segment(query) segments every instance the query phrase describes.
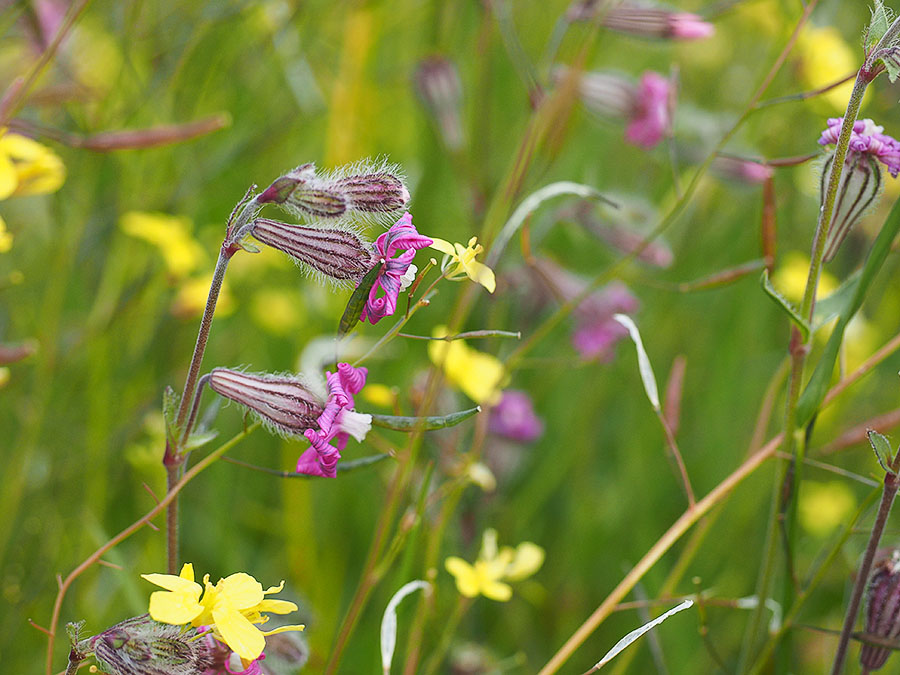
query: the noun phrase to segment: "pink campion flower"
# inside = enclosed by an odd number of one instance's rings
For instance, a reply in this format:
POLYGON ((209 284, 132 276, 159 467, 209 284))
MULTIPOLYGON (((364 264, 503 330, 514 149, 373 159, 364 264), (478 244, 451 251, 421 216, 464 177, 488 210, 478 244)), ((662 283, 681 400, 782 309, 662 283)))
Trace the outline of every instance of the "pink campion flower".
POLYGON ((527 443, 538 439, 543 433, 543 422, 536 416, 530 396, 525 392, 518 390, 504 390, 498 404, 491 409, 488 428, 491 433, 516 441, 527 443))
MULTIPOLYGON (((851 153, 864 154, 868 155, 885 165, 892 176, 896 178, 900 172, 900 143, 892 137, 882 133, 884 129, 876 124, 870 119, 864 119, 854 122, 848 149, 847 164, 852 161, 851 153)), ((818 142, 822 146, 836 145, 839 137, 843 118, 829 118, 827 122, 827 128, 823 132, 818 142)))
MULTIPOLYGON (((681 40, 694 40, 708 38, 714 33, 714 26, 695 14, 675 11, 660 7, 650 7, 640 4, 626 2, 606 10, 600 18, 601 25, 611 30, 636 37, 681 40)), ((586 6, 587 2, 569 9, 569 18, 575 20, 592 20, 599 8, 586 6)))
MULTIPOLYGON (((652 71, 644 72, 638 82, 617 73, 592 71, 581 74, 578 84, 579 98, 588 109, 604 117, 623 119, 626 123, 625 140, 646 150, 653 148, 670 132, 676 93, 674 83, 660 74, 652 71)), ((553 73, 554 81, 559 82, 566 78, 569 70, 565 67, 557 67, 553 73)))
POLYGON ((736 157, 724 156, 717 156, 714 161, 711 168, 719 175, 746 183, 756 184, 763 183, 774 174, 772 167, 760 162, 736 157))
POLYGON ((358 413, 351 409, 355 406, 353 396, 361 391, 366 382, 367 368, 355 368, 346 363, 339 363, 336 373, 326 372, 329 395, 324 408, 316 421, 318 429, 310 428, 305 431, 304 435, 311 445, 298 460, 296 469, 297 473, 332 478, 336 477, 336 466, 350 435, 361 442, 371 428, 371 416, 358 413))
POLYGON ((431 239, 419 234, 412 222, 412 215, 406 212, 388 231, 378 237, 375 243, 377 264, 382 266, 370 291, 368 299, 362 311, 361 321, 368 321, 374 325, 383 318, 395 313, 399 293, 411 284, 415 277, 416 267, 411 264, 416 250, 427 247, 433 243, 431 239), (405 251, 394 258, 396 251, 405 251))
MULTIPOLYGON (((841 244, 859 219, 877 203, 883 188, 883 172, 879 165, 883 164, 895 179, 900 171, 900 142, 882 133, 884 128, 877 125, 870 119, 856 120, 853 126, 839 186, 834 202, 832 218, 828 231, 823 259, 826 263, 833 259, 841 244)), ((819 139, 819 144, 824 146, 837 145, 843 118, 828 119, 828 126, 819 139)), ((823 200, 831 172, 834 155, 833 151, 826 158, 822 171, 820 192, 823 200)))
POLYGON ((655 72, 647 71, 641 77, 634 98, 629 121, 625 133, 626 141, 647 150, 656 146, 669 131, 671 124, 674 93, 674 88, 670 80, 655 72))

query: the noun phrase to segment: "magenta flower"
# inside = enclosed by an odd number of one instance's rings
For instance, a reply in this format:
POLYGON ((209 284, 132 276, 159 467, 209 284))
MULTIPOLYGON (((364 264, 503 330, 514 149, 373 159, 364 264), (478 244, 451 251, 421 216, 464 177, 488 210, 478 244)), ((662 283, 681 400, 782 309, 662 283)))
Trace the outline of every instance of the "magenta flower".
POLYGON ((630 118, 625 133, 626 141, 647 150, 656 146, 668 132, 671 124, 674 95, 674 88, 670 80, 655 72, 649 71, 642 75, 634 95, 630 118))
MULTIPOLYGON (((695 14, 673 11, 667 9, 626 2, 605 10, 600 17, 601 24, 611 30, 636 37, 681 40, 696 40, 710 37, 714 32, 714 26, 695 14)), ((571 20, 593 20, 599 11, 597 7, 583 3, 574 5, 570 8, 568 15, 571 20)))
POLYGON ((341 456, 340 453, 346 446, 349 436, 353 436, 357 441, 362 441, 371 428, 371 416, 358 413, 352 410, 355 404, 353 395, 359 393, 365 384, 368 370, 364 368, 355 368, 346 363, 339 363, 337 369, 337 373, 326 372, 329 395, 324 408, 316 421, 318 429, 310 428, 305 431, 304 435, 311 445, 298 459, 296 471, 303 474, 333 478, 336 476, 336 465, 341 456))
POLYGON ((531 399, 526 392, 518 390, 504 390, 498 404, 490 410, 489 431, 494 434, 516 441, 528 443, 537 439, 543 434, 543 423, 535 413, 531 399))
POLYGON ((415 266, 411 265, 416 250, 427 247, 433 243, 431 239, 419 234, 412 222, 412 215, 406 212, 387 232, 379 236, 375 243, 377 262, 381 267, 361 315, 361 321, 368 321, 373 325, 383 318, 395 313, 399 293, 411 283, 415 274, 415 266), (394 254, 400 250, 405 251, 395 258, 394 254))
POLYGON ((615 344, 628 335, 627 330, 619 323, 612 318, 615 313, 634 313, 639 307, 638 301, 624 285, 619 283, 612 283, 588 297, 575 311, 576 327, 572 337, 572 343, 583 359, 607 362, 613 358, 615 344))
MULTIPOLYGON (((848 165, 854 158, 851 153, 869 155, 885 165, 892 176, 896 178, 900 172, 900 142, 890 136, 883 134, 883 127, 877 125, 870 119, 858 120, 854 123, 849 144, 847 159, 848 165)), ((836 145, 839 137, 843 118, 830 118, 827 122, 828 127, 822 134, 819 140, 821 146, 836 145)))

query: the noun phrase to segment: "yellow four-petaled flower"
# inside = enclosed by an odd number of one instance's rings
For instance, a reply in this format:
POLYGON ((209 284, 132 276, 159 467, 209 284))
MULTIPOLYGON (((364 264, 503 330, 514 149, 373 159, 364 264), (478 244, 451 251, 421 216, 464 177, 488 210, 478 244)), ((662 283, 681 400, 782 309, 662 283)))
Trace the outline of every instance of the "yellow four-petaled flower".
POLYGON ((519 581, 532 576, 542 565, 546 553, 541 547, 531 542, 524 542, 514 549, 510 547, 497 548, 497 532, 493 529, 489 529, 484 532, 481 552, 473 565, 458 557, 453 556, 446 558, 445 565, 448 572, 454 576, 457 588, 461 595, 471 598, 481 595, 497 601, 508 601, 512 595, 512 588, 503 581, 519 581))
POLYGON ((494 273, 488 266, 476 260, 476 256, 483 251, 483 247, 477 243, 477 237, 472 237, 465 248, 461 243, 451 243, 438 238, 431 237, 432 241, 431 247, 445 254, 445 259, 442 269, 449 280, 459 280, 467 277, 486 288, 490 293, 494 292, 496 285, 494 273))
POLYGON ((303 625, 284 626, 271 631, 262 631, 255 625, 265 623, 268 619, 262 612, 286 614, 298 609, 294 603, 285 600, 265 599, 266 595, 281 592, 284 583, 264 591, 260 583, 250 575, 240 572, 221 579, 214 587, 209 581, 209 576, 205 574, 202 586, 194 581, 193 565, 185 563, 179 576, 164 574, 144 574, 143 578, 165 589, 151 594, 149 609, 150 617, 162 623, 180 625, 189 623, 195 627, 208 626, 216 638, 226 643, 231 650, 247 662, 258 659, 265 647, 265 636, 287 631, 299 631, 305 629, 303 625))

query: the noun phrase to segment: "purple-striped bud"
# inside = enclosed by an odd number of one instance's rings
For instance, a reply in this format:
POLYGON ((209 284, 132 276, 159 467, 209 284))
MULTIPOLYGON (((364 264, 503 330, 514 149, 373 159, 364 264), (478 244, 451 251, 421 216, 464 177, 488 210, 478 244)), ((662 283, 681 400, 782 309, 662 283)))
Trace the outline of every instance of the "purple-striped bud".
POLYGON ((605 11, 598 4, 596 0, 579 0, 569 7, 567 18, 571 21, 591 21, 601 10, 600 22, 604 27, 617 32, 638 37, 680 40, 695 40, 710 37, 714 32, 714 26, 704 20, 698 15, 635 3, 623 3, 605 11))
POLYGON ((264 425, 280 435, 303 437, 305 430, 319 428, 317 421, 324 409, 324 402, 305 384, 298 377, 260 373, 246 373, 224 368, 216 368, 211 371, 208 383, 211 389, 220 395, 236 402, 252 411, 264 425))
POLYGON ((318 176, 314 164, 304 164, 276 180, 256 198, 259 204, 274 203, 302 217, 317 219, 336 219, 356 213, 373 214, 391 213, 400 210, 408 204, 410 195, 398 171, 393 167, 376 167, 364 165, 349 165, 326 175, 318 176))
POLYGON ((417 68, 414 78, 418 94, 429 112, 434 118, 443 141, 450 150, 458 150, 463 144, 464 139, 460 113, 462 93, 462 87, 455 63, 442 56, 433 56, 422 61, 417 68))
MULTIPOLYGON (((900 550, 895 549, 882 555, 882 559, 875 564, 869 583, 867 595, 866 624, 866 633, 874 637, 895 641, 900 635, 900 550)), ((863 644, 860 656, 861 664, 870 671, 880 669, 892 652, 888 649, 869 644, 863 644)))
POLYGON ((202 640, 198 640, 196 631, 184 630, 182 626, 158 623, 145 614, 122 622, 93 637, 80 641, 76 649, 83 656, 93 655, 103 672, 124 675, 201 675, 212 665, 212 655, 208 644, 202 640))
POLYGON ((257 219, 253 224, 252 234, 259 241, 283 252, 310 270, 340 282, 356 283, 371 269, 375 262, 372 246, 353 232, 334 228, 321 228, 289 224, 267 219, 257 219))

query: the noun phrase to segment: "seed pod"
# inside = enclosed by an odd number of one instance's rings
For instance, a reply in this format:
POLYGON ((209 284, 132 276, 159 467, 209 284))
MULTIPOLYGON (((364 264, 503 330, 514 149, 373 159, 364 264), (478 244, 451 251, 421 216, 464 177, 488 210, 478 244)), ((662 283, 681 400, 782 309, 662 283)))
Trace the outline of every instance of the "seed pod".
MULTIPOLYGON (((883 188, 882 172, 874 157, 868 154, 855 152, 848 152, 838 191, 835 199, 831 223, 825 245, 824 261, 828 262, 833 259, 843 241, 862 216, 876 204, 883 188)), ((833 154, 826 162, 821 178, 820 195, 824 198, 827 182, 833 163, 833 154)))
MULTIPOLYGON (((867 594, 866 625, 866 633, 876 637, 892 640, 900 638, 900 550, 895 549, 882 557, 881 561, 876 564, 870 579, 867 594)), ((892 652, 888 649, 864 643, 860 655, 861 664, 870 671, 880 669, 892 652)))

